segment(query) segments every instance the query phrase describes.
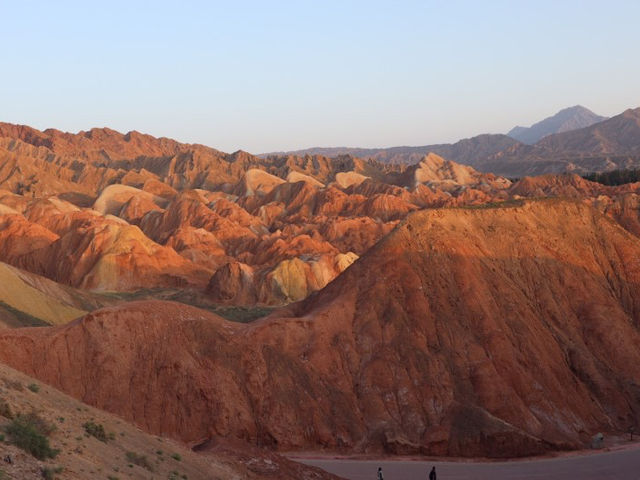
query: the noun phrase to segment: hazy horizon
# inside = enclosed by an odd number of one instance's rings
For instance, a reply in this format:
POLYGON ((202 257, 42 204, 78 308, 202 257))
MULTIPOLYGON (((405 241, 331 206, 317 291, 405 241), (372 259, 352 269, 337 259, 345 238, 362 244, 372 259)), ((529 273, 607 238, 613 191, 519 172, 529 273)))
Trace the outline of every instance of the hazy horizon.
POLYGON ((636 78, 640 70, 638 63, 629 61, 640 38, 634 23, 640 16, 640 5, 635 2, 537 2, 534 7, 501 2, 431 2, 326 2, 322 4, 283 1, 271 6, 247 1, 231 4, 197 2, 176 6, 168 2, 114 2, 96 7, 81 2, 3 4, 6 23, 0 36, 9 47, 2 53, 7 72, 2 78, 3 121, 75 132, 103 126, 124 132, 134 130, 191 143, 199 143, 230 152, 242 149, 256 154, 316 147, 355 147, 370 148, 447 143, 484 133, 505 133, 517 125, 528 126, 565 108, 578 104, 607 117, 640 105, 636 78))

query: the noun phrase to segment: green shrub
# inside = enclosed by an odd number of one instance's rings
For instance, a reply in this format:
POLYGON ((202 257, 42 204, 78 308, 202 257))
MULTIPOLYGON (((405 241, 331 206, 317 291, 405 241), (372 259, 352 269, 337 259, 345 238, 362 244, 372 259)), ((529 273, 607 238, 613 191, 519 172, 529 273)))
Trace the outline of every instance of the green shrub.
POLYGON ((54 480, 56 474, 60 474, 65 469, 61 466, 56 466, 58 467, 47 467, 43 468, 42 473, 43 478, 46 480, 54 480))
POLYGON ((126 455, 127 460, 132 463, 142 467, 149 471, 153 471, 153 467, 148 461, 146 456, 137 454, 137 453, 129 451, 126 455))
POLYGON ((33 412, 26 414, 20 414, 15 418, 21 418, 25 421, 34 426, 38 432, 45 436, 49 436, 56 431, 57 427, 53 424, 48 423, 45 419, 41 417, 35 412, 33 412))
POLYGON ((51 448, 47 436, 51 434, 56 428, 49 424, 35 413, 16 416, 5 429, 11 443, 20 448, 28 452, 36 458, 40 460, 44 460, 48 458, 55 458, 59 451, 51 448))
POLYGON ((40 389, 40 386, 34 383, 30 383, 27 388, 31 391, 35 393, 38 393, 40 389))
POLYGON ((97 424, 92 421, 90 421, 83 424, 83 427, 88 435, 92 436, 101 441, 105 443, 110 438, 105 431, 102 424, 97 424))
POLYGON ((171 455, 171 458, 175 459, 177 461, 181 461, 182 459, 181 455, 177 453, 175 453, 171 455))

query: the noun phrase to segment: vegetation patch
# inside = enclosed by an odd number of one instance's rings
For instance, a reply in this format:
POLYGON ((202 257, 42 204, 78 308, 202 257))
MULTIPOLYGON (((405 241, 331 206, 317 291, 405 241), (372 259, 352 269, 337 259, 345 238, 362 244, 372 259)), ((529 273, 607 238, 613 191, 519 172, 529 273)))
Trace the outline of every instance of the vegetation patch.
POLYGON ((640 181, 640 169, 629 169, 625 170, 615 170, 606 172, 592 173, 582 176, 587 180, 610 186, 615 186, 630 183, 634 183, 640 181))
POLYGON ((503 201, 495 202, 489 202, 481 204, 475 205, 470 205, 459 207, 453 207, 458 208, 470 210, 488 209, 507 208, 520 207, 526 204, 524 200, 511 199, 503 201))
POLYGON ((29 414, 19 414, 5 427, 5 431, 9 438, 9 442, 18 447, 28 452, 36 458, 40 460, 45 460, 49 458, 55 458, 59 451, 55 449, 51 448, 47 437, 55 430, 55 426, 49 424, 34 412, 29 414))
POLYGON ((30 383, 27 388, 31 391, 35 393, 38 393, 40 389, 40 386, 34 383, 30 383))
POLYGON ((0 300, 0 311, 4 311, 5 315, 3 319, 8 326, 13 328, 39 326, 49 326, 50 324, 39 318, 33 316, 27 313, 23 312, 0 300))
POLYGON ((213 308, 203 306, 199 308, 204 308, 230 321, 241 323, 249 323, 268 315, 275 309, 272 307, 256 307, 234 306, 221 306, 213 308))
POLYGON ((53 480, 55 479, 55 475, 62 473, 64 469, 61 465, 56 467, 47 467, 43 468, 42 473, 43 478, 46 480, 53 480))
POLYGON ((153 472, 153 466, 149 462, 146 456, 138 454, 130 451, 126 453, 126 459, 133 464, 137 465, 149 471, 153 472))
POLYGON ((134 292, 108 292, 100 294, 108 298, 128 301, 132 301, 144 299, 169 300, 193 306, 216 314, 230 321, 241 323, 249 323, 270 314, 276 307, 251 306, 231 306, 216 304, 211 302, 199 295, 189 291, 179 290, 180 291, 158 288, 152 288, 148 289, 141 289, 134 292))
POLYGON ((102 424, 97 424, 92 421, 90 421, 83 424, 83 428, 87 434, 105 443, 109 440, 113 440, 115 435, 111 434, 107 434, 102 424))

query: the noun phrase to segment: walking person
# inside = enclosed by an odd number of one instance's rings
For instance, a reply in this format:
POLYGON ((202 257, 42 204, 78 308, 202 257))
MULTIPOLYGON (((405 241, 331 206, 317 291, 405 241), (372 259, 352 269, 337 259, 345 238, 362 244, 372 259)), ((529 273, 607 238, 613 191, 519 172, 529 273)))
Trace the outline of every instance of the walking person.
POLYGON ((384 480, 384 477, 381 466, 380 468, 379 466, 377 473, 377 480, 384 480))
POLYGON ((429 480, 437 480, 436 470, 435 466, 433 466, 428 476, 429 480))

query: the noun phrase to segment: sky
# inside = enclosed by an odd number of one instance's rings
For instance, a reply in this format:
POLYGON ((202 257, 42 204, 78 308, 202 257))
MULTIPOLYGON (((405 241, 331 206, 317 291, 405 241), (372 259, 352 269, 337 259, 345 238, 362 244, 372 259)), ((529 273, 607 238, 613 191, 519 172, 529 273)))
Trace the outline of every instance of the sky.
POLYGON ((452 142, 481 133, 505 133, 517 124, 527 126, 569 106, 579 104, 608 117, 640 105, 639 0, 626 1, 490 1, 276 1, 121 1, 95 2, 0 0, 0 66, 0 121, 75 132, 105 126, 124 132, 132 130, 206 145, 230 152, 240 149, 257 153, 321 146, 378 147, 452 142))

